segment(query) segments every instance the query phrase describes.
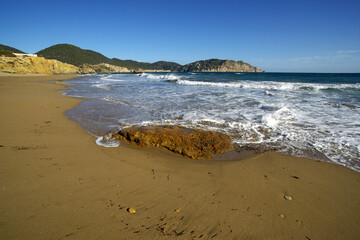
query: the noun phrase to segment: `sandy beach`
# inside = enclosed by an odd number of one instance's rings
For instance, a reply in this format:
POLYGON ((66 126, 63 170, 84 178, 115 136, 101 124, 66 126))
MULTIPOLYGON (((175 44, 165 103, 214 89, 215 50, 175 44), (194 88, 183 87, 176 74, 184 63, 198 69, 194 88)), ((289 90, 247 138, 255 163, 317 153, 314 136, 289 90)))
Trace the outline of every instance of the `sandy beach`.
POLYGON ((19 75, 1 74, 0 79, 0 161, 0 239, 217 239, 301 239, 308 240, 331 239, 360 239, 360 173, 338 165, 302 158, 292 157, 270 152, 235 161, 201 161, 187 159, 171 153, 156 149, 142 149, 123 142, 116 148, 106 148, 96 145, 93 137, 64 115, 65 111, 76 106, 82 101, 58 93, 67 86, 60 81, 48 81, 71 79, 72 75, 19 75), (127 208, 135 208, 136 214, 129 213, 127 208))

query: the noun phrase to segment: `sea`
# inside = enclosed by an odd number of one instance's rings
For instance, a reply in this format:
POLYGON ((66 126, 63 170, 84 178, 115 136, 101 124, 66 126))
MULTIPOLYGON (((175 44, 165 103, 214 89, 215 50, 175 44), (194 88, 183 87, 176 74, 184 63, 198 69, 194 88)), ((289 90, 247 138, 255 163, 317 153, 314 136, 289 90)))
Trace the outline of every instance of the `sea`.
POLYGON ((261 145, 285 154, 333 162, 360 172, 360 74, 324 73, 272 73, 150 73, 136 74, 126 73, 110 74, 93 74, 67 81, 72 84, 63 94, 86 100, 65 113, 68 117, 79 124, 88 132, 97 137, 97 144, 112 148, 120 143, 106 139, 106 134, 115 129, 119 129, 135 125, 179 125, 192 128, 212 130, 229 135, 234 143, 244 147, 256 147, 261 145))

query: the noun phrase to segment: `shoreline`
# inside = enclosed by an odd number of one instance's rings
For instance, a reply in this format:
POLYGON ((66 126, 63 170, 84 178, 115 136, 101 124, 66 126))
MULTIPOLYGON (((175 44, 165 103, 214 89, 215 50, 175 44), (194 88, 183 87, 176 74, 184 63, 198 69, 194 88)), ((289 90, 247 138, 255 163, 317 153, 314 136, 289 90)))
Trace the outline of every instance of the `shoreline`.
POLYGON ((58 94, 66 86, 48 80, 64 80, 73 77, 69 75, 0 75, 0 107, 1 115, 0 154, 1 158, 0 173, 1 192, 0 199, 0 235, 7 239, 116 239, 120 238, 137 239, 290 239, 357 239, 360 235, 358 227, 360 220, 360 173, 339 165, 302 158, 287 156, 272 152, 249 157, 240 161, 200 161, 182 158, 174 154, 156 149, 142 149, 123 142, 116 148, 105 148, 95 144, 95 138, 65 116, 65 111, 76 106, 81 100, 58 94), (125 210, 131 207, 136 209, 136 214, 131 214, 125 210))
POLYGON ((234 143, 253 148, 267 146, 271 149, 276 149, 282 153, 290 155, 321 160, 327 158, 334 162, 356 170, 360 172, 359 158, 357 148, 358 136, 354 133, 358 132, 357 125, 360 112, 356 105, 356 93, 359 89, 355 83, 358 76, 354 78, 340 75, 333 76, 338 80, 334 83, 329 76, 325 78, 310 74, 303 76, 296 74, 290 77, 295 79, 291 82, 284 80, 291 76, 282 74, 260 77, 261 81, 257 81, 258 77, 228 73, 224 75, 202 74, 186 74, 144 74, 143 76, 114 74, 106 75, 93 75, 71 82, 79 85, 70 88, 65 94, 80 97, 87 97, 91 99, 68 111, 67 116, 81 125, 87 131, 98 136, 102 136, 118 127, 122 128, 137 125, 177 125, 197 129, 210 130, 225 134, 231 137, 234 143), (317 116, 314 122, 312 116, 317 116))

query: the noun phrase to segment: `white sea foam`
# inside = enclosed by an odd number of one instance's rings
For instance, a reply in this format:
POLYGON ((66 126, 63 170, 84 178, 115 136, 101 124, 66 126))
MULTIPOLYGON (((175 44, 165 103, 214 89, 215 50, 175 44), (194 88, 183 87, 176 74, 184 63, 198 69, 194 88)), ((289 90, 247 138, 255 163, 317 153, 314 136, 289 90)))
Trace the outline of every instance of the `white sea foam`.
POLYGON ((303 83, 276 82, 269 81, 263 82, 265 81, 251 81, 245 80, 233 82, 217 82, 201 81, 181 80, 176 81, 178 84, 191 85, 207 86, 218 87, 239 88, 250 89, 273 90, 282 90, 286 91, 301 90, 318 90, 341 89, 348 89, 346 88, 360 89, 360 84, 325 84, 303 83))
POLYGON ((98 137, 95 142, 96 142, 97 145, 105 147, 117 147, 119 146, 119 142, 116 140, 109 139, 107 136, 100 136, 102 137, 98 137))
POLYGON ((275 94, 267 90, 265 90, 265 94, 269 96, 274 96, 275 94))
POLYGON ((108 91, 112 89, 110 85, 109 84, 101 83, 96 83, 98 84, 94 84, 91 86, 98 88, 106 90, 108 90, 108 91))
POLYGON ((157 80, 175 80, 180 79, 178 78, 180 77, 175 74, 154 74, 148 73, 144 73, 143 72, 142 77, 148 78, 146 79, 157 80))
POLYGON ((101 99, 107 102, 118 104, 124 105, 127 106, 134 108, 141 108, 140 106, 132 104, 126 101, 121 100, 117 100, 113 98, 109 97, 105 97, 101 99))
POLYGON ((283 107, 278 110, 274 112, 263 115, 262 120, 263 123, 267 126, 272 128, 276 128, 278 125, 279 124, 287 124, 288 121, 292 118, 292 114, 290 110, 286 107, 283 107))
POLYGON ((100 80, 112 82, 121 82, 125 81, 123 79, 119 79, 120 75, 104 75, 106 76, 102 76, 101 75, 100 80))
POLYGON ((272 128, 276 127, 278 123, 278 120, 272 115, 274 114, 267 114, 263 116, 262 117, 262 122, 266 125, 272 128))
POLYGON ((205 86, 222 87, 233 87, 242 88, 243 85, 238 83, 230 83, 212 82, 198 81, 182 80, 178 80, 177 82, 178 84, 191 85, 205 86))
POLYGON ((115 82, 123 82, 126 80, 116 79, 106 79, 106 81, 115 82))

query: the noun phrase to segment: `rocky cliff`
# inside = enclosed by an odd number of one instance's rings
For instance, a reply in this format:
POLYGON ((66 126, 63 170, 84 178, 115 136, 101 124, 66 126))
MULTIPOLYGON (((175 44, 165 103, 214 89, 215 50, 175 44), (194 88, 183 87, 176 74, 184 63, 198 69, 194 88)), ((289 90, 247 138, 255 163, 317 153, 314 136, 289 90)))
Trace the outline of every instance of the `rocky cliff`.
POLYGON ((103 73, 126 72, 131 72, 126 68, 117 66, 104 63, 93 65, 85 64, 79 67, 52 59, 46 59, 42 57, 10 57, 0 56, 0 72, 27 74, 35 73, 38 74, 74 74, 103 73))
POLYGON ((90 73, 106 73, 125 72, 130 72, 130 70, 124 67, 117 66, 105 63, 100 63, 102 64, 89 65, 91 64, 84 64, 80 66, 80 72, 85 74, 90 73))
POLYGON ((176 71, 183 72, 263 72, 262 70, 249 64, 242 61, 225 60, 215 59, 210 59, 208 60, 204 60, 191 63, 183 66, 176 69, 176 71))
POLYGON ((0 57, 0 72, 14 73, 27 74, 33 73, 42 74, 72 74, 81 73, 78 67, 55 60, 51 60, 40 57, 0 57))

